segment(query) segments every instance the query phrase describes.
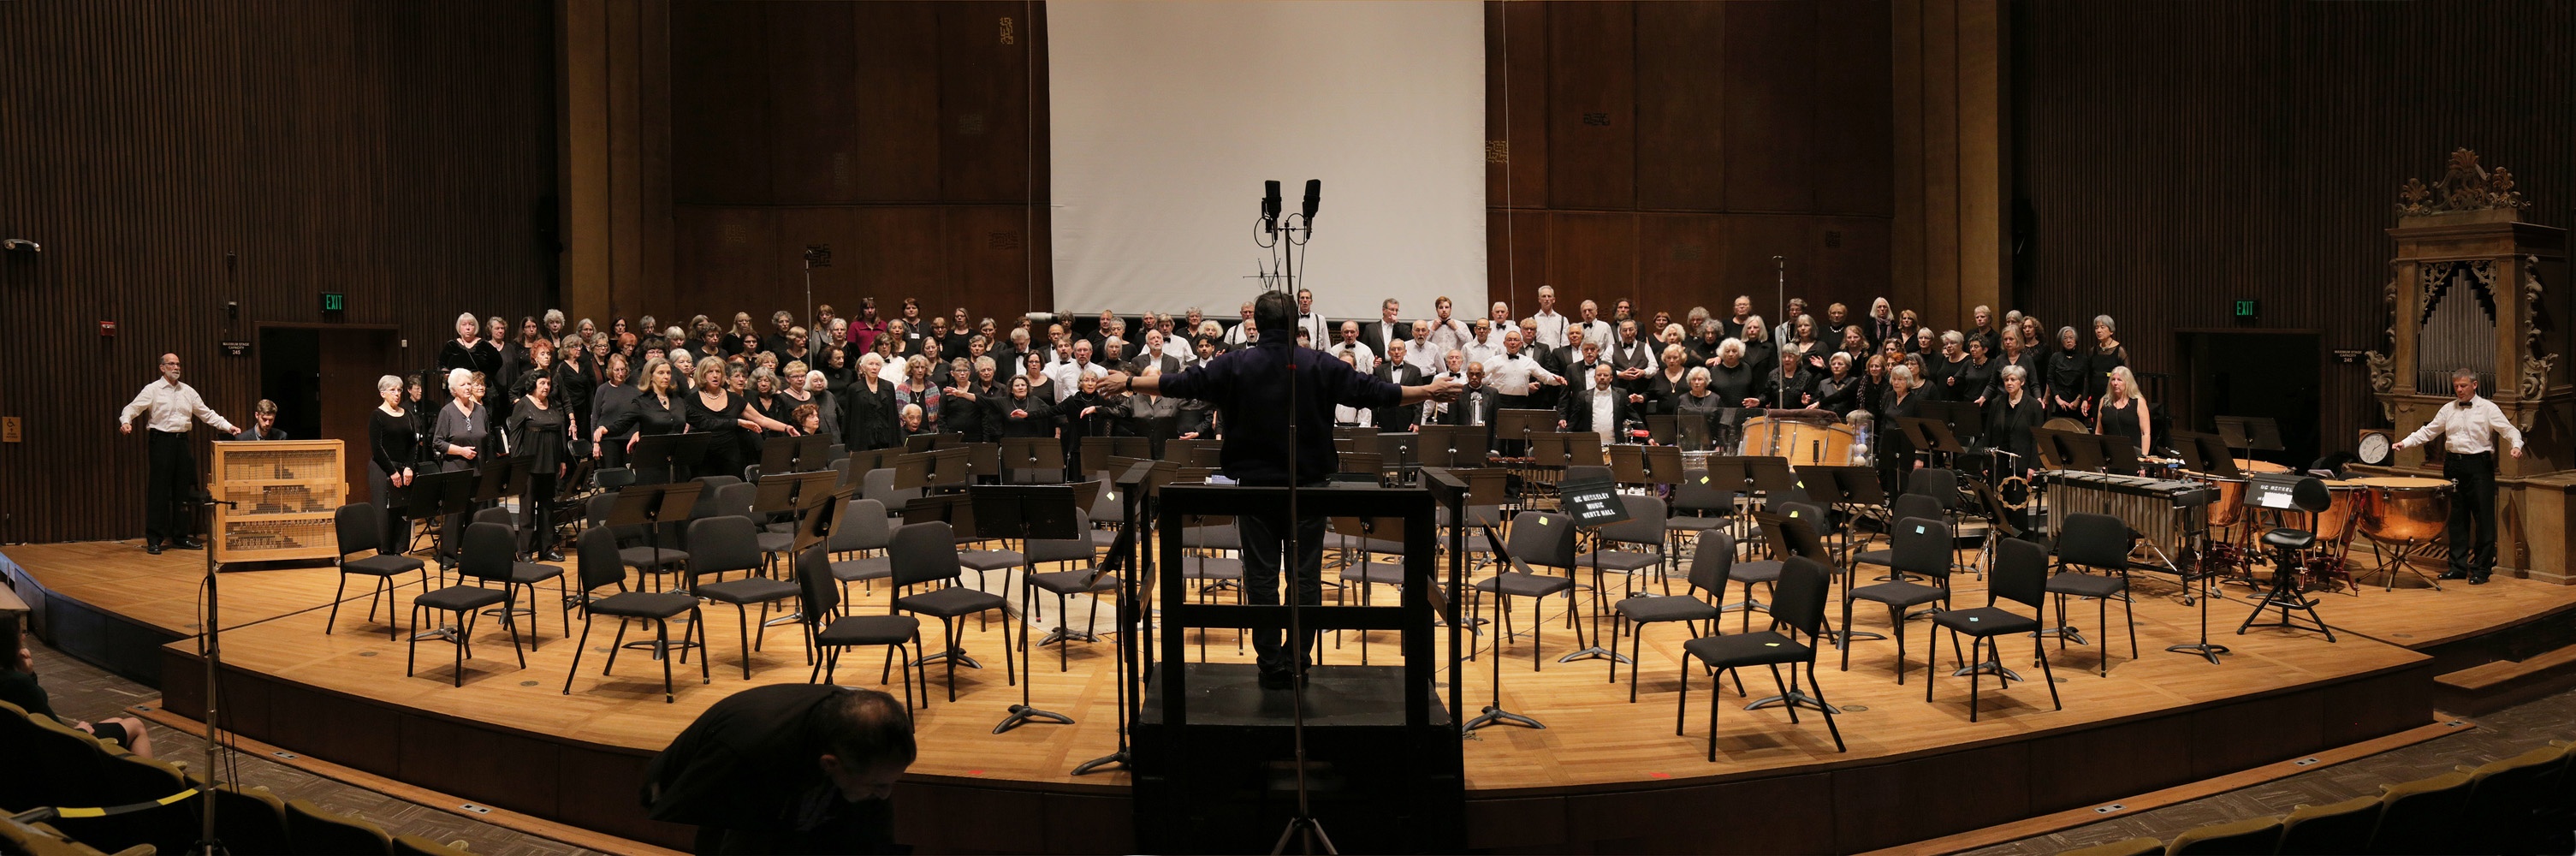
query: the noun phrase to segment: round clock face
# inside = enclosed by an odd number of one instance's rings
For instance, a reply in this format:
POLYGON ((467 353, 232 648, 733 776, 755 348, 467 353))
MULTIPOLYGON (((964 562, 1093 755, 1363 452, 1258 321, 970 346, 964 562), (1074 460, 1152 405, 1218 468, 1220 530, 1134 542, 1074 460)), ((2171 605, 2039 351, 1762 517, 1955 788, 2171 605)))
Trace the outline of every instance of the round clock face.
POLYGON ((2374 433, 2363 437, 2359 443, 2358 456, 2363 463, 2376 466, 2387 464, 2390 458, 2391 444, 2388 436, 2384 434, 2374 433))

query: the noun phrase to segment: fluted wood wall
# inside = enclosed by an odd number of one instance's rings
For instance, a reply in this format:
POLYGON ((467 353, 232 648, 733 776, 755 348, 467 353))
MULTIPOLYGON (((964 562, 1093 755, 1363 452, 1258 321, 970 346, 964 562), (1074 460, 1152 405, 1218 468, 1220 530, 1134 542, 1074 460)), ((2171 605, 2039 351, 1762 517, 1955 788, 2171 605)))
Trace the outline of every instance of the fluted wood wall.
MULTIPOLYGON (((2143 371, 2189 373, 2176 330, 2316 330, 2327 350, 2380 348, 2395 190, 2408 177, 2437 180, 2453 147, 2477 149, 2486 165, 2510 167, 2533 205, 2524 219, 2562 228, 2576 224, 2576 67, 2565 51, 2576 42, 2576 5, 2565 3, 2272 3, 2184 4, 2127 1, 2015 4, 2016 186, 2029 202, 2028 243, 2017 259, 2019 306, 2036 311, 2052 326, 2112 314, 2143 371), (2241 326, 2229 314, 2240 297, 2261 300, 2260 322, 2241 326)), ((2364 365, 2329 363, 2322 372, 2324 449, 2350 449, 2356 429, 2380 422, 2364 365)))
POLYGON ((424 368, 459 310, 527 315, 550 303, 555 266, 552 11, 546 3, 320 3, 217 0, 177 5, 136 0, 0 3, 0 236, 39 240, 44 252, 0 254, 0 311, 13 340, 11 370, 0 373, 0 414, 26 418, 25 442, 0 446, 0 541, 49 541, 139 536, 145 441, 115 432, 115 412, 153 377, 156 355, 175 350, 188 363, 188 378, 226 417, 244 421, 258 393, 257 356, 218 357, 221 339, 256 340, 257 323, 396 325, 410 341, 407 363, 424 368), (347 293, 348 312, 320 313, 319 292, 347 293), (118 322, 114 338, 99 336, 100 320, 118 322))

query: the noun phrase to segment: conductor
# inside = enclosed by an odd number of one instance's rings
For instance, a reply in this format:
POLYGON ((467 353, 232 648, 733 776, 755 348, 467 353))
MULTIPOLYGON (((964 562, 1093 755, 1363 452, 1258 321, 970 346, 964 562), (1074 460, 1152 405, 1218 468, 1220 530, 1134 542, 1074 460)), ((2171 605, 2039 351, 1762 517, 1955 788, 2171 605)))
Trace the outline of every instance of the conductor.
MULTIPOLYGON (((1294 345, 1300 306, 1287 292, 1265 292, 1254 301, 1254 323, 1261 332, 1257 345, 1227 353, 1175 375, 1133 377, 1114 371, 1099 383, 1104 395, 1126 390, 1203 401, 1216 406, 1226 430, 1219 460, 1224 476, 1247 486, 1320 486, 1339 466, 1331 432, 1335 407, 1384 408, 1454 399, 1460 387, 1444 376, 1420 385, 1400 386, 1368 376, 1322 351, 1294 345)), ((1279 605, 1280 550, 1287 530, 1284 516, 1238 515, 1243 550, 1246 600, 1253 605, 1279 605)), ((1318 633, 1307 630, 1292 667, 1277 630, 1256 632, 1254 636, 1263 688, 1290 689, 1309 664, 1318 633)), ((1298 604, 1320 602, 1320 564, 1326 516, 1302 511, 1295 524, 1298 604)))
POLYGON ((203 490, 197 483, 198 472, 187 434, 193 422, 202 421, 229 436, 239 433, 239 429, 205 404, 194 387, 181 382, 181 360, 175 353, 164 353, 159 360, 160 379, 146 386, 119 414, 119 431, 131 435, 137 418, 144 418, 149 437, 149 479, 146 492, 146 551, 160 555, 165 541, 173 548, 191 550, 202 548, 192 537, 194 513, 189 506, 203 490))

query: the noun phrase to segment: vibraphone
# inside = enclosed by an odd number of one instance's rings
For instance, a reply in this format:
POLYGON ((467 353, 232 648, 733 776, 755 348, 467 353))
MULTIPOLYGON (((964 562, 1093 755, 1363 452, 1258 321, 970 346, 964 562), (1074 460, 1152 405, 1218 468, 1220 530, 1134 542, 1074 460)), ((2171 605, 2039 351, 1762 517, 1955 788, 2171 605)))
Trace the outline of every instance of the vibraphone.
POLYGON ((2173 566, 2170 556, 2185 553, 2194 536, 2204 534, 2207 526, 2206 507, 2213 493, 2204 485, 2188 482, 2070 470, 2045 470, 2038 473, 2035 481, 2048 486, 2047 530, 2052 538, 2057 536, 2067 515, 2080 513, 2101 514, 2121 519, 2167 557, 2167 569, 2180 574, 2186 568, 2173 566))

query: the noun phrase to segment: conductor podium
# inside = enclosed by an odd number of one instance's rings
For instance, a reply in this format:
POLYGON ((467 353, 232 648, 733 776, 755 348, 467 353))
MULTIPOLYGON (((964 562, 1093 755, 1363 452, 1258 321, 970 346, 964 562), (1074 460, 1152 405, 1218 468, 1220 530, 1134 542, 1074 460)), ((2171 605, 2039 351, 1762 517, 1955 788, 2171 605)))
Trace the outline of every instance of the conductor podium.
MULTIPOLYGON (((1304 787, 1311 815, 1340 852, 1449 852, 1464 846, 1462 747, 1456 723, 1434 690, 1441 659, 1435 652, 1433 622, 1441 597, 1434 568, 1434 502, 1426 489, 1340 485, 1297 490, 1301 516, 1398 520, 1404 537, 1402 594, 1396 606, 1303 606, 1295 615, 1301 630, 1393 630, 1401 635, 1402 666, 1317 665, 1301 693, 1260 687, 1254 664, 1189 662, 1189 628, 1287 629, 1292 619, 1288 607, 1193 603, 1179 573, 1159 578, 1161 661, 1147 679, 1132 749, 1137 848, 1143 852, 1273 852, 1282 828, 1299 815, 1298 760, 1302 741, 1304 787)), ((1172 485, 1163 488, 1159 529, 1179 533, 1187 515, 1287 515, 1288 488, 1172 485)), ((1180 540, 1162 539, 1159 560, 1164 567, 1182 566, 1180 540)))

